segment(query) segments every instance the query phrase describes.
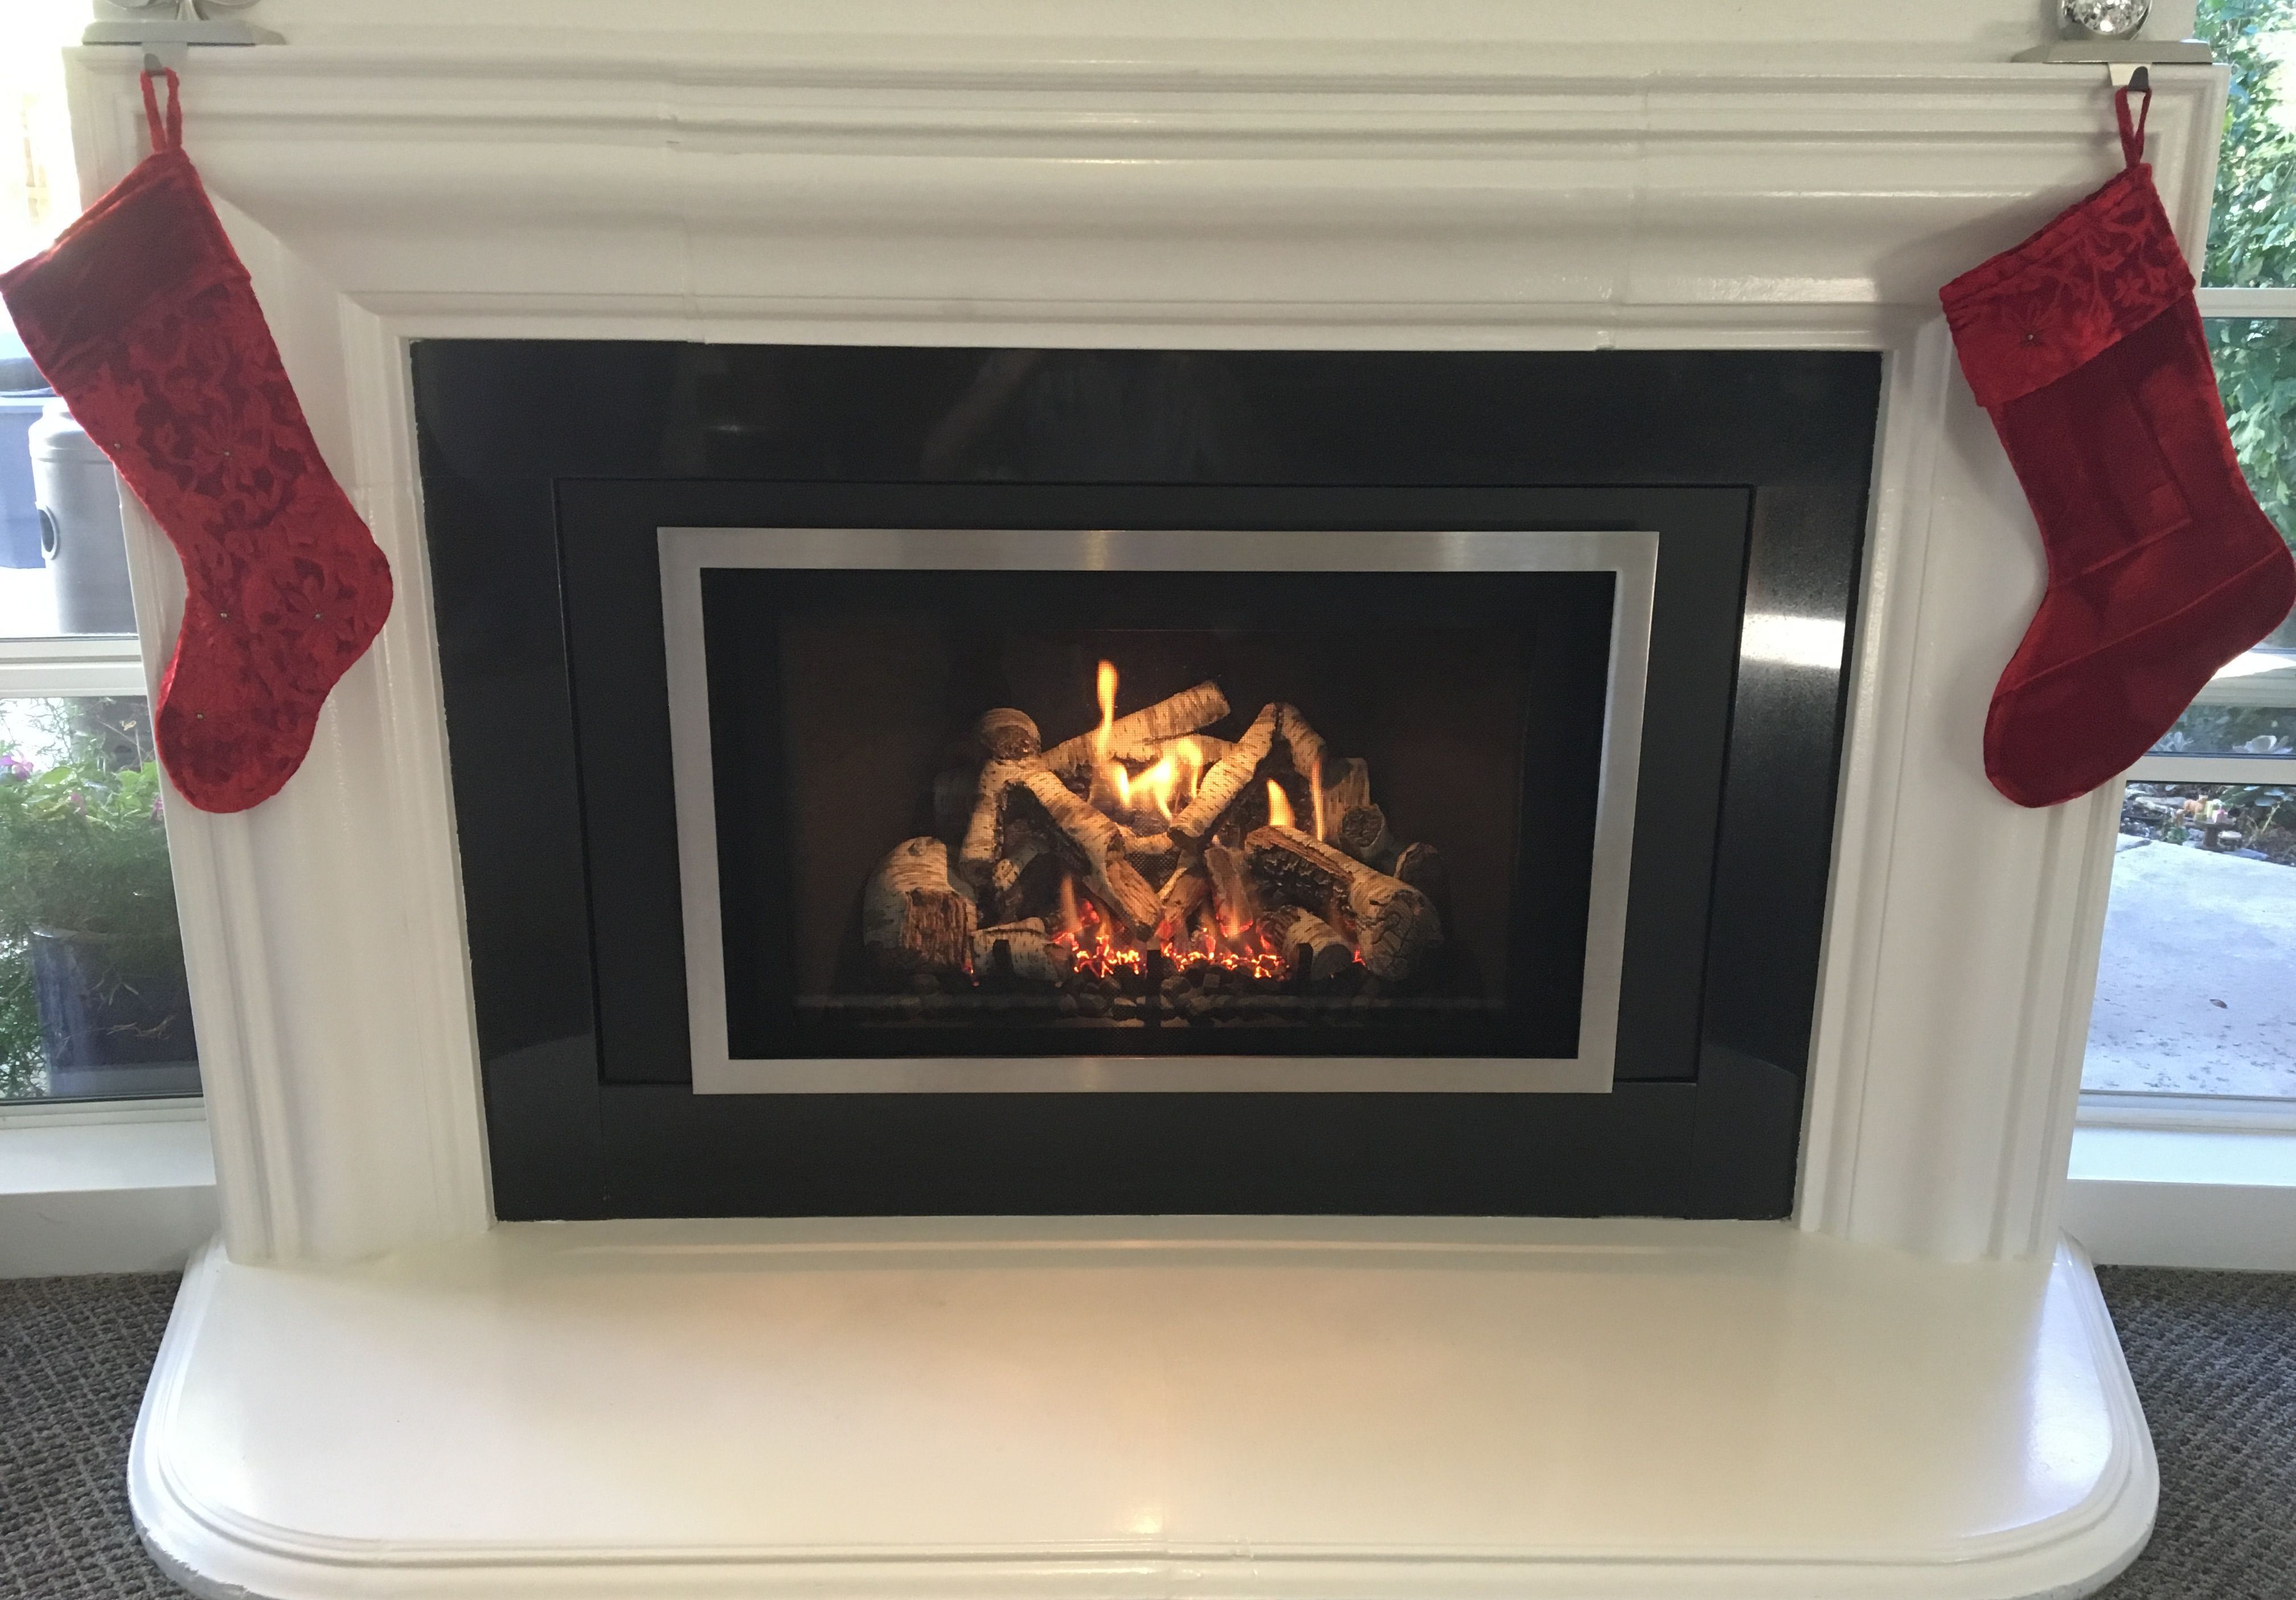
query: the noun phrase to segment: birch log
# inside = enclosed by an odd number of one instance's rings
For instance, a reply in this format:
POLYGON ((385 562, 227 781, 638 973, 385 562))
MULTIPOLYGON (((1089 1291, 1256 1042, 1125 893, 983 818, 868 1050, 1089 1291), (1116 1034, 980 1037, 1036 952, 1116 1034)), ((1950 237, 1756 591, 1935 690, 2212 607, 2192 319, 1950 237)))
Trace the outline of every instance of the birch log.
POLYGON ((1422 892, 1437 908, 1439 915, 1448 915, 1450 883, 1444 860, 1435 845, 1419 841, 1403 849, 1393 869, 1393 875, 1422 892))
POLYGON ((959 869, 978 890, 989 886, 996 862, 1005 852, 1005 819, 1011 789, 1043 769, 1037 757, 989 760, 983 765, 977 781, 974 805, 960 851, 959 869))
POLYGON ((1203 867, 1199 865, 1176 868, 1158 893, 1160 908, 1158 932, 1159 939, 1185 941, 1193 914, 1211 897, 1211 883, 1203 867))
POLYGON ((1338 817, 1334 841, 1349 855, 1381 872, 1393 874, 1399 850, 1381 807, 1368 804, 1351 808, 1338 817))
POLYGON ((1291 903, 1311 906, 1336 901, 1354 924, 1357 945, 1368 972, 1383 980, 1406 979, 1441 947, 1443 937, 1439 914, 1423 893, 1295 829, 1272 825, 1255 830, 1244 843, 1254 871, 1291 903))
POLYGON ((972 965, 977 973, 991 972, 996 964, 996 946, 1004 944, 1013 975, 1026 981, 1056 983, 1067 979, 1073 968, 1074 953, 1069 947, 1057 943, 1047 933, 1042 919, 1033 918, 979 929, 972 936, 972 965))
POLYGON ((960 972, 972 954, 972 938, 977 921, 973 898, 951 880, 947 844, 938 839, 915 838, 898 845, 882 860, 865 888, 862 924, 864 947, 882 971, 896 974, 960 972))
POLYGON ((1347 758, 1334 764, 1327 761, 1325 767, 1324 801, 1327 816, 1336 823, 1350 808, 1372 804, 1372 800, 1367 762, 1360 758, 1347 758))
POLYGON ((1221 937, 1234 938, 1251 927, 1259 915, 1242 852, 1218 844, 1207 844, 1202 850, 1202 862, 1211 891, 1211 901, 1221 937))
POLYGON ((1016 761, 1037 756, 1041 752, 1041 738, 1036 723, 1025 713, 1012 708, 995 708, 982 714, 976 723, 975 734, 988 759, 1016 761))
POLYGON ((1173 821, 1170 831, 1176 838, 1188 843, 1199 843, 1210 833, 1228 808, 1250 789, 1260 766, 1272 751, 1279 707, 1272 702, 1260 710, 1247 732, 1225 756, 1204 774, 1193 799, 1173 821))
POLYGON ((1314 776, 1330 763, 1325 744, 1295 705, 1279 703, 1276 707, 1275 740, 1283 746, 1294 771, 1303 776, 1314 776))
POLYGON ((1099 729, 1069 740, 1043 753, 1045 765, 1056 775, 1072 775, 1087 771, 1103 759, 1124 760, 1132 765, 1155 760, 1160 743, 1206 726, 1229 713, 1228 702, 1216 683, 1207 681, 1148 707, 1115 719, 1110 727, 1106 757, 1099 755, 1099 729))
POLYGON ((1019 777, 1016 785, 1034 798, 1054 826, 1079 857, 1084 867, 1083 881, 1088 891, 1136 938, 1152 934, 1158 923, 1160 911, 1156 892, 1124 857, 1127 831, 1086 801, 1077 797, 1050 771, 1038 765, 1019 777))
POLYGON ((983 914, 992 915, 999 924, 1011 925, 1053 906, 1062 869, 1054 849, 1039 826, 1008 819, 1004 843, 1004 854, 995 862, 983 914))
POLYGON ((1262 915, 1259 924, 1261 934, 1297 971, 1303 964, 1311 980, 1320 981, 1335 977, 1354 963, 1354 949, 1340 933, 1320 917, 1301 907, 1284 905, 1262 915))

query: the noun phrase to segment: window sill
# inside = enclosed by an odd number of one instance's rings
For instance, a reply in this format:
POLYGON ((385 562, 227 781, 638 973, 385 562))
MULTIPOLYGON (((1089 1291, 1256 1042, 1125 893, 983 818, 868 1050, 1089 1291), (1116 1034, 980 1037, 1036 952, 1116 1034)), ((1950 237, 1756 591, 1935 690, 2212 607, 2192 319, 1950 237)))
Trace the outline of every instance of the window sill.
POLYGON ((2296 1270, 2296 1129, 2285 1118, 2262 1118, 2244 1125, 2234 1118, 2168 1115, 2142 1122, 2109 1112, 2093 1119, 2085 1107, 2083 1124, 2075 1131, 2064 1213, 2064 1230, 2083 1243, 2099 1264, 2276 1271, 2296 1270))
POLYGON ((0 1107, 0 1278, 175 1270, 218 1227, 213 1166, 204 1109, 195 1101, 86 1106, 65 1104, 0 1107))

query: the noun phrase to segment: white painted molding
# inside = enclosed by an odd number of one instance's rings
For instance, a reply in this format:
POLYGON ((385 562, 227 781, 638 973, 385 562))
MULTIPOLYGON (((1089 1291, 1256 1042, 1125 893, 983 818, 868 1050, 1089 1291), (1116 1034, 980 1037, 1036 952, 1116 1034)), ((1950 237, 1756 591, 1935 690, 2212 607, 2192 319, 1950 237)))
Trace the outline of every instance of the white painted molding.
POLYGON ((215 1235, 217 1221, 214 1172, 204 1118, 196 1103, 118 1103, 91 1109, 63 1102, 0 1107, 0 1278, 176 1270, 215 1235))
MULTIPOLYGON (((1168 51, 1176 37, 1247 56, 1295 59, 1377 43, 1389 55, 1478 52, 1512 58, 1710 62, 1720 54, 1792 52, 1811 65, 1857 53, 1900 61, 1998 62, 2054 36, 2048 6, 2012 0, 1931 0, 1921 5, 1841 4, 1839 0, 1767 0, 1720 7, 1703 0, 1638 0, 1632 7, 1548 0, 1431 0, 1403 9, 1386 0, 1262 0, 1242 8, 1224 0, 1169 0, 1148 9, 1124 0, 969 0, 962 6, 920 4, 917 0, 841 0, 833 14, 844 43, 892 37, 938 59, 1146 59, 1168 51)), ((783 58, 840 42, 816 40, 822 12, 800 0, 748 0, 739 8, 701 0, 491 0, 478 11, 459 0, 397 0, 389 7, 342 5, 340 0, 264 0, 258 16, 299 45, 554 51, 570 42, 633 51, 675 45, 723 58, 783 58)), ((2182 37, 2194 29, 2194 0, 2153 0, 2146 31, 2152 37, 2182 37)))
POLYGON ((2229 1117, 2216 1126, 2082 1126, 2074 1136, 2064 1212, 2065 1227, 2101 1264, 2276 1272, 2296 1272, 2296 1127, 2243 1128, 2229 1117))
MULTIPOLYGON (((1978 766, 1984 702, 2039 593, 2042 561, 2016 482, 1953 367, 1935 291, 2105 177, 2119 160, 2102 72, 1782 51, 1653 69, 1644 50, 1447 37, 1431 21, 1426 36, 1236 39, 1163 34, 1094 53, 977 34, 945 53, 890 27, 710 51, 671 34, 545 35, 201 53, 183 86, 188 145, 227 214, 322 445, 395 564, 400 601, 373 653, 335 692, 307 768, 281 796, 242 818, 170 810, 231 1250, 238 1259, 338 1259, 475 1232, 488 1221, 484 1147, 433 628, 408 423, 405 341, 427 335, 1294 349, 1848 348, 1884 351, 1889 370, 1800 1203, 1806 1227, 1950 1257, 2032 1253, 2053 1237, 2100 905, 2089 876, 2101 801, 2032 815, 1998 798, 1978 766)), ((2216 70, 2162 69, 2151 123, 2158 176, 2187 248, 2200 244, 2224 86, 2216 70)), ((143 146, 127 53, 86 49, 71 62, 76 128, 87 193, 123 175, 143 146)), ((131 518, 146 642, 160 657, 181 586, 147 524, 131 518)))

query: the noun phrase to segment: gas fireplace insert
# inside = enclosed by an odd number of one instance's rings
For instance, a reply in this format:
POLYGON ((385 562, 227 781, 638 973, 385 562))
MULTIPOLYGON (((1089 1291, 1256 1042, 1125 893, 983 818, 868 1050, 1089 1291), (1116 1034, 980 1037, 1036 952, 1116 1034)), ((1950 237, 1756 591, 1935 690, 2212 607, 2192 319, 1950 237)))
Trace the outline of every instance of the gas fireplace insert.
POLYGON ((1792 1202, 1880 364, 1871 355, 1733 352, 1416 354, 900 350, 432 341, 416 347, 414 378, 497 1210, 503 1216, 1113 1211, 1785 1214, 1792 1202))
POLYGON ((698 1091, 1610 1089, 1657 536, 1643 531, 885 529, 668 529, 660 533, 694 1086, 698 1091))

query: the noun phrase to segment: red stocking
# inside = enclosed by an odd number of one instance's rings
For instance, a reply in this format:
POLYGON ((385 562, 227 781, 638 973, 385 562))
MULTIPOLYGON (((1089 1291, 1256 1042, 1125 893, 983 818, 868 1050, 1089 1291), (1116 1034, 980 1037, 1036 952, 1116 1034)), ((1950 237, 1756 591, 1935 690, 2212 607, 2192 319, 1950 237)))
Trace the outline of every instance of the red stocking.
POLYGON ((1998 791, 2024 806, 2052 806, 2090 791, 2128 768, 2161 736, 2217 669, 2271 632, 2296 603, 2296 562, 2241 479, 2192 291, 2193 281, 2143 160, 2143 117, 2131 126, 2126 89, 2115 95, 2126 170, 2029 239, 1947 285, 1941 297, 1965 375, 1991 417, 2032 507, 2047 555, 2047 591, 1995 692, 1984 734, 1985 768, 1998 791))
POLYGON ((390 608, 393 584, 386 560, 322 461, 242 268, 181 144, 176 74, 170 70, 164 130, 150 72, 142 81, 154 152, 69 227, 53 248, 0 276, 0 291, 36 363, 170 539, 184 566, 188 592, 176 652, 163 679, 155 722, 160 755, 176 787, 192 804, 210 811, 244 810, 275 793, 303 761, 325 695, 373 640, 390 608))

